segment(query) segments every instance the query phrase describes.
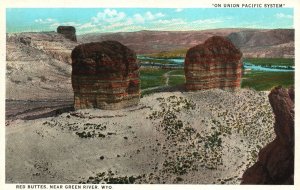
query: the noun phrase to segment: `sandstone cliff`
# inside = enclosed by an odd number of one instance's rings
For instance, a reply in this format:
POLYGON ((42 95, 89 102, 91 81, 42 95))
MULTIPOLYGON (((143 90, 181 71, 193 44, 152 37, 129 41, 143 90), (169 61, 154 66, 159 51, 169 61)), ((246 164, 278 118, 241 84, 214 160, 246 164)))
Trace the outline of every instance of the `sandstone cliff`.
POLYGON ((233 89, 240 88, 241 77, 242 57, 242 53, 227 39, 223 37, 217 36, 213 36, 205 41, 205 42, 189 49, 186 55, 184 66, 186 80, 186 84, 185 86, 187 90, 203 90, 213 88, 229 89, 233 89))
POLYGON ((116 41, 105 41, 103 42, 82 44, 76 47, 72 52, 72 84, 74 92, 74 105, 75 109, 97 108, 106 109, 118 109, 131 106, 138 104, 140 95, 139 64, 138 66, 136 55, 131 49, 116 41))

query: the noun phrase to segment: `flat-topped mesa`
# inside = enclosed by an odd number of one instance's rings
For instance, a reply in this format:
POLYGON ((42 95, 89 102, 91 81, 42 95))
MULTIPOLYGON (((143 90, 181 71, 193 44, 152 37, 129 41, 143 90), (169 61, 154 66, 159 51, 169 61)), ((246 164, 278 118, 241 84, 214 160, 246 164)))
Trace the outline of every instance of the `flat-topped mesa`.
POLYGON ((71 26, 58 26, 57 31, 57 33, 61 34, 66 38, 72 41, 77 42, 76 34, 76 30, 75 27, 71 26))
POLYGON ((235 47, 231 41, 223 37, 217 36, 213 36, 208 39, 202 44, 200 44, 189 49, 186 54, 184 67, 186 80, 186 90, 190 91, 210 89, 215 88, 226 89, 230 89, 234 90, 240 87, 242 64, 242 53, 235 47))
POLYGON ((72 52, 72 85, 74 93, 74 105, 75 109, 97 108, 104 109, 111 109, 113 110, 133 106, 138 104, 140 99, 140 90, 139 67, 135 52, 120 43, 116 41, 105 41, 101 42, 83 44, 76 46, 72 52))

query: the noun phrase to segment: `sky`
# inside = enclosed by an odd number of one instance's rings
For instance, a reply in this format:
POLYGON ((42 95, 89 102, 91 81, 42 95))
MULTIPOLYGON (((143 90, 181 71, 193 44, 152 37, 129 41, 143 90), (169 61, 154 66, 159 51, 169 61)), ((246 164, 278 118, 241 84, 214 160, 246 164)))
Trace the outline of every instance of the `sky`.
POLYGON ((262 29, 289 28, 293 28, 293 18, 294 12, 292 8, 201 8, 112 8, 6 8, 6 30, 8 33, 21 32, 55 31, 59 25, 71 25, 76 27, 76 34, 96 33, 117 32, 130 32, 144 30, 176 31, 200 30, 222 28, 257 28, 262 29))

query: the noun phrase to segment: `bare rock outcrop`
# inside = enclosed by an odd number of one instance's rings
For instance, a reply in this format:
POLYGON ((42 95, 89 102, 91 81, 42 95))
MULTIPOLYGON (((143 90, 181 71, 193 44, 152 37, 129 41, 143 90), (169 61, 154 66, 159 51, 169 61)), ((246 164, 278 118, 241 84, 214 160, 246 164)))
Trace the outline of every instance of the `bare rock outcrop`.
POLYGON ((50 98, 57 99, 72 100, 73 92, 70 77, 71 79, 71 52, 78 44, 63 37, 63 35, 53 32, 26 32, 22 33, 7 34, 6 39, 6 99, 23 100, 42 100, 50 98))
POLYGON ((120 43, 116 41, 103 41, 105 42, 90 43, 78 45, 72 52, 72 85, 74 93, 74 105, 75 109, 95 108, 106 109, 118 109, 131 106, 138 104, 140 97, 140 90, 139 67, 135 52, 120 43))
POLYGON ((280 87, 275 87, 269 95, 269 100, 274 112, 275 116, 275 121, 274 128, 276 136, 275 140, 270 143, 262 149, 260 151, 258 157, 258 161, 251 167, 247 169, 243 175, 242 180, 242 184, 293 184, 294 182, 294 115, 294 91, 293 87, 288 90, 280 87))
POLYGON ((61 34, 66 38, 72 41, 77 42, 76 34, 76 30, 75 27, 71 26, 59 26, 57 29, 57 33, 60 33, 61 34))
POLYGON ((29 37, 20 37, 19 40, 22 44, 26 45, 30 45, 31 43, 31 38, 29 37))
MULTIPOLYGON (((71 52, 78 43, 71 41, 67 39, 61 34, 59 34, 55 32, 26 32, 28 33, 12 34, 7 35, 7 48, 11 49, 15 49, 17 45, 18 46, 22 46, 21 48, 25 49, 28 48, 34 48, 34 49, 42 51, 53 58, 66 63, 71 64, 71 52), (24 47, 24 45, 26 46, 28 47, 24 47)), ((16 59, 13 55, 11 58, 9 57, 8 59, 16 59)))
POLYGON ((217 36, 213 36, 208 39, 202 44, 200 44, 189 49, 186 55, 184 66, 186 81, 186 90, 190 91, 199 90, 209 89, 213 88, 230 89, 235 89, 240 87, 241 76, 242 60, 242 53, 235 47, 231 41, 223 37, 217 36))

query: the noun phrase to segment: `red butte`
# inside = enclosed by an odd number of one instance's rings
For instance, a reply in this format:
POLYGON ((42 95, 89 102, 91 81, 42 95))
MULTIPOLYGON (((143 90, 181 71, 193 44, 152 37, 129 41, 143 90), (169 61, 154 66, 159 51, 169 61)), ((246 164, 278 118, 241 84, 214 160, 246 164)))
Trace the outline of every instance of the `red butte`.
POLYGON ((139 103, 140 93, 139 66, 137 62, 136 55, 132 50, 116 41, 102 41, 104 42, 89 43, 76 46, 72 52, 72 85, 74 93, 74 105, 75 109, 97 108, 104 109, 113 109, 111 110, 120 109, 136 105, 139 103))
POLYGON ((240 88, 241 77, 242 63, 242 53, 235 47, 231 41, 223 37, 218 36, 214 36, 209 38, 202 44, 193 47, 188 50, 186 55, 184 67, 186 80, 186 90, 191 91, 202 90, 215 88, 226 89, 234 89, 240 88))

